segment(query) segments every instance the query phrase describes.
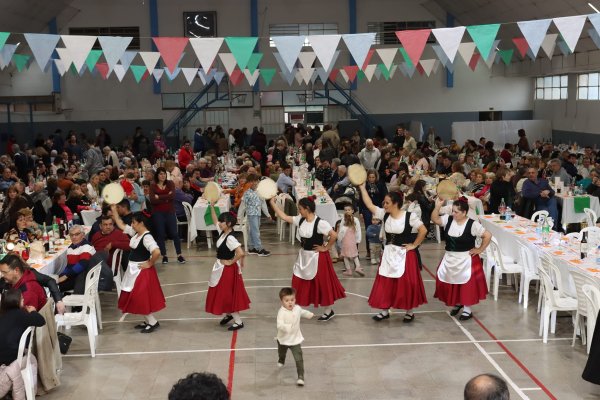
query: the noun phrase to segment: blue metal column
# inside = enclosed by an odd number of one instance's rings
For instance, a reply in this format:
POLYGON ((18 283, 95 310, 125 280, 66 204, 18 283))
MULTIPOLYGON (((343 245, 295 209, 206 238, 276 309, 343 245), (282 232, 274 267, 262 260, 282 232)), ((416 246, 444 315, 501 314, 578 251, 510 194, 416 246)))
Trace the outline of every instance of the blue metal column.
MULTIPOLYGON (((353 34, 357 33, 357 0, 348 0, 349 14, 349 34, 353 34)), ((357 77, 351 85, 351 90, 357 90, 358 74, 357 77)), ((351 56, 349 56, 350 60, 349 61, 349 65, 355 65, 355 63, 351 56)), ((359 66, 360 69, 363 66, 359 66)))
MULTIPOLYGON (((251 37, 259 37, 259 32, 258 25, 259 27, 258 14, 258 0, 250 0, 250 15, 251 37)), ((258 79, 253 88, 253 92, 259 92, 260 88, 260 82, 258 79)), ((256 52, 259 50, 260 42, 260 37, 255 47, 254 52, 256 52)))
MULTIPOLYGON (((453 73, 446 69, 446 84, 447 88, 453 88, 454 84, 453 73)), ((452 14, 448 13, 446 15, 446 26, 449 27, 454 27, 455 22, 455 18, 452 14)))
MULTIPOLYGON (((61 78, 56 66, 54 62, 51 59, 50 62, 52 62, 52 71, 53 93, 61 93, 61 84, 60 80, 61 78)), ((55 16, 49 21, 48 25, 49 33, 52 34, 58 34, 57 23, 55 16)), ((53 51, 53 59, 54 57, 58 58, 56 51, 53 51)))
MULTIPOLYGON (((150 29, 151 37, 159 37, 158 16, 158 7, 157 0, 149 0, 148 4, 149 4, 150 29)), ((151 77, 153 84, 153 94, 161 94, 161 86, 160 81, 158 82, 151 77)), ((158 51, 155 45, 153 40, 151 40, 151 47, 152 51, 158 51)))

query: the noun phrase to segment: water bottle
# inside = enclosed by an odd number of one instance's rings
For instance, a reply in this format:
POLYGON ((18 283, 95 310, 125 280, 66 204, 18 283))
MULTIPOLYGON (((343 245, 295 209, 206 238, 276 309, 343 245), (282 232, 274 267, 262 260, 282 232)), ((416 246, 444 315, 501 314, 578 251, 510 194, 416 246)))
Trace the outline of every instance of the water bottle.
POLYGON ((584 232, 580 244, 580 257, 581 259, 585 259, 587 257, 588 253, 588 249, 587 232, 584 232))
POLYGON ((547 218, 546 218, 542 227, 542 235, 543 243, 544 245, 548 245, 550 240, 550 224, 547 218))
POLYGON ((541 237, 542 231, 543 221, 544 223, 545 218, 544 216, 540 216, 537 221, 536 231, 536 235, 537 237, 541 237))
POLYGON ((504 198, 502 198, 500 203, 498 209, 500 215, 504 215, 505 217, 506 208, 506 204, 504 200, 504 198))
POLYGON ((507 207, 505 213, 505 219, 507 222, 511 220, 512 216, 512 211, 510 207, 507 207))

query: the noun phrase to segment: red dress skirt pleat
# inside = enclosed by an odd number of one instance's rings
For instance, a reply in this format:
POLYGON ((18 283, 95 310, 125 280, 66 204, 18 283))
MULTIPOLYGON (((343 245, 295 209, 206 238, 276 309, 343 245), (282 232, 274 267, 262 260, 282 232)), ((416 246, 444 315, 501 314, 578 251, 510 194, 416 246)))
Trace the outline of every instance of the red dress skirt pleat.
POLYGON ((341 284, 335 272, 329 252, 319 252, 317 275, 311 280, 306 280, 293 275, 292 280, 292 286, 296 291, 296 303, 301 306, 305 307, 312 304, 316 307, 323 306, 327 307, 333 305, 336 300, 346 297, 345 290, 341 284))
POLYGON ((156 270, 152 265, 152 267, 141 270, 135 281, 134 286, 131 292, 126 291, 122 291, 118 301, 118 307, 123 313, 127 313, 141 315, 148 315, 160 311, 166 307, 166 302, 156 270))
POLYGON ((219 283, 214 287, 209 287, 206 300, 205 311, 212 314, 219 315, 226 313, 240 312, 250 308, 250 300, 245 288, 242 274, 239 273, 237 263, 224 267, 219 283))
POLYGON ((465 284, 452 284, 443 282, 436 276, 436 288, 434 296, 449 306, 463 305, 468 306, 478 304, 480 300, 485 300, 488 293, 487 285, 481 259, 478 255, 472 256, 471 277, 465 284))

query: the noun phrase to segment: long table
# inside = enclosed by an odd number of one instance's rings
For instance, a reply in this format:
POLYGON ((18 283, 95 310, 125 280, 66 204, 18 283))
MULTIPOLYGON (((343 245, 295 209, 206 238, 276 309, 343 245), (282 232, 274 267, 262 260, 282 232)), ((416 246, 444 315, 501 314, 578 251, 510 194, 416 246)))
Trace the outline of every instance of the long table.
POLYGON ((580 196, 569 196, 563 193, 559 194, 556 194, 557 202, 562 206, 561 221, 562 225, 565 226, 571 223, 578 223, 584 221, 586 217, 586 214, 582 212, 580 213, 575 212, 575 208, 574 205, 575 201, 575 197, 590 197, 590 207, 596 214, 596 215, 600 216, 600 202, 598 198, 599 197, 586 195, 580 196))

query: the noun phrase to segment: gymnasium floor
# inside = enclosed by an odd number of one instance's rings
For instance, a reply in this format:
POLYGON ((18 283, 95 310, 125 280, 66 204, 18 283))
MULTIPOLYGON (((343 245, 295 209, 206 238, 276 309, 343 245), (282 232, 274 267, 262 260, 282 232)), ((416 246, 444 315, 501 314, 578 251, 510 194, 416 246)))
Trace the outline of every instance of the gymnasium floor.
MULTIPOLYGON (((263 224, 263 245, 274 254, 269 257, 248 256, 244 273, 246 287, 252 302, 251 309, 243 314, 245 328, 233 334, 217 324, 221 318, 203 312, 208 280, 215 253, 214 248, 208 251, 205 240, 195 249, 185 250, 189 262, 183 266, 173 262, 157 266, 168 307, 158 314, 161 328, 150 335, 142 335, 132 328, 140 319, 128 314, 123 321, 116 307, 116 293, 101 294, 104 327, 98 339, 96 359, 90 358, 86 329, 75 327, 69 333, 74 339, 69 353, 63 360, 62 385, 43 399, 166 399, 171 386, 180 378, 193 371, 210 371, 221 377, 231 390, 233 399, 461 399, 464 385, 475 374, 490 372, 503 376, 509 384, 512 399, 600 399, 600 389, 580 378, 587 357, 580 341, 571 348, 572 325, 568 316, 559 316, 556 333, 545 346, 538 335, 539 318, 536 312, 537 297, 532 286, 529 308, 525 310, 517 302, 517 295, 512 287, 501 285, 498 303, 491 296, 474 308, 475 319, 463 322, 450 317, 445 306, 433 297, 435 283, 431 275, 442 256, 444 246, 428 241, 420 251, 427 269, 422 272, 429 303, 419 309, 412 324, 402 323, 403 312, 393 313, 389 320, 377 323, 371 319, 373 312, 367 303, 376 267, 362 261, 368 272, 365 278, 340 278, 348 296, 335 305, 336 316, 330 322, 302 321, 306 387, 295 387, 295 366, 290 352, 284 368, 278 370, 275 337, 275 318, 279 306, 278 289, 291 283, 291 270, 298 248, 275 240, 275 224, 263 224)), ((343 263, 337 263, 336 270, 341 271, 343 263)))

